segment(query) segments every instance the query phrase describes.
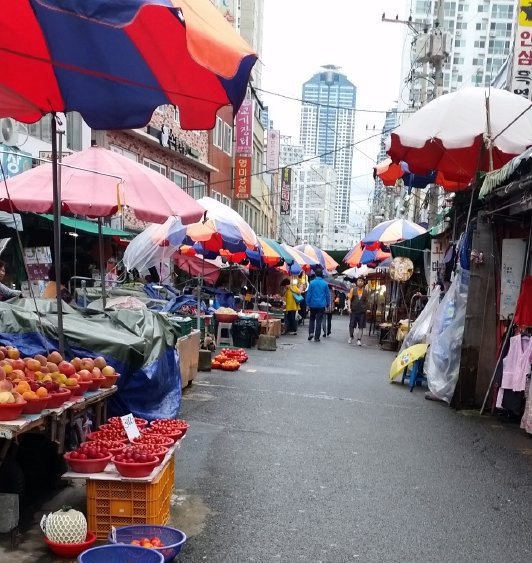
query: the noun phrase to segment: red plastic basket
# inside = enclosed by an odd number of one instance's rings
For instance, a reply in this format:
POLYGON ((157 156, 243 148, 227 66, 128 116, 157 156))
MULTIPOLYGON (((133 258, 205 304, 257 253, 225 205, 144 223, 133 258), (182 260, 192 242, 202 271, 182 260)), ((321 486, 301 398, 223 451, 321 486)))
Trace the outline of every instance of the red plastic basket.
POLYGON ((92 379, 88 388, 88 391, 95 391, 99 389, 104 381, 105 381, 105 376, 100 376, 102 377, 96 377, 92 379))
POLYGON ((24 407, 26 403, 16 403, 4 404, 0 405, 0 421, 10 421, 19 418, 22 413, 24 407))
POLYGON ((114 463, 117 470, 123 477, 136 478, 146 477, 150 475, 154 468, 161 462, 157 458, 156 461, 143 463, 130 463, 118 462, 113 456, 112 461, 114 463))
POLYGON ((49 401, 49 396, 44 397, 36 399, 27 400, 25 406, 24 404, 22 412, 25 414, 39 414, 42 410, 46 408, 49 401))
POLYGON ((72 452, 68 452, 63 456, 72 470, 73 471, 79 473, 96 473, 103 472, 108 464, 112 458, 111 454, 101 459, 92 460, 86 459, 88 460, 71 459, 70 454, 72 452))
POLYGON ((44 540, 52 552, 56 555, 61 557, 70 558, 76 557, 93 545, 97 539, 95 534, 89 531, 84 542, 76 544, 62 544, 51 541, 45 535, 44 540))
POLYGON ((49 401, 47 407, 49 409, 58 408, 66 401, 71 397, 71 390, 67 390, 57 393, 51 393, 49 397, 49 401))

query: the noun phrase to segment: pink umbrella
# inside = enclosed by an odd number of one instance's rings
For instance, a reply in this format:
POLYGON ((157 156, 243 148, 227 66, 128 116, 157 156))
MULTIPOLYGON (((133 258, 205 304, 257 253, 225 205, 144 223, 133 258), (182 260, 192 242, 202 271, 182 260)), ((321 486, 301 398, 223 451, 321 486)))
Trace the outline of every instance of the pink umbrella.
MULTIPOLYGON (((139 220, 162 223, 172 216, 178 216, 183 224, 189 224, 197 221, 204 215, 205 209, 169 179, 143 165, 112 151, 99 147, 92 147, 83 151, 75 153, 63 159, 61 170, 61 203, 63 210, 73 214, 94 217, 112 216, 124 206, 129 207, 139 220)), ((50 213, 53 208, 53 196, 52 163, 46 163, 7 180, 7 193, 4 184, 0 185, 0 209, 11 211, 11 204, 17 211, 28 211, 40 213, 50 213)))

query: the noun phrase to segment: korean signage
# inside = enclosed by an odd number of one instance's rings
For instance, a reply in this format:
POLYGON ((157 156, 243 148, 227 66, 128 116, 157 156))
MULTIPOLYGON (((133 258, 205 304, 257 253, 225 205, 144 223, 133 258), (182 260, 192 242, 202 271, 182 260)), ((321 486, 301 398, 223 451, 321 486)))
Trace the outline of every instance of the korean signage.
POLYGON ((236 199, 243 200, 249 199, 251 194, 251 157, 247 156, 237 156, 235 159, 234 192, 236 199))
POLYGON ((517 301, 520 291, 527 246, 526 240, 518 239, 502 239, 502 246, 501 274, 500 297, 500 319, 507 319, 514 314, 517 301))
POLYGON ((236 155, 251 156, 253 155, 253 123, 254 119, 253 104, 252 100, 245 99, 242 104, 235 118, 236 155))
MULTIPOLYGON (((3 172, 7 178, 13 177, 23 172, 32 168, 32 158, 30 153, 24 152, 14 148, 0 144, 0 161, 2 164, 2 168, 3 172)), ((0 172, 0 178, 2 178, 2 174, 0 172)))
POLYGON ((291 186, 291 169, 286 167, 282 169, 281 178, 281 190, 280 213, 282 215, 290 215, 291 186))
POLYGON ((280 141, 280 131, 270 129, 267 133, 267 155, 266 170, 269 172, 274 172, 278 169, 279 165, 280 141))
POLYGON ((519 0, 519 10, 517 16, 517 24, 515 36, 512 71, 510 79, 510 91, 527 99, 532 99, 532 6, 529 0, 519 0))

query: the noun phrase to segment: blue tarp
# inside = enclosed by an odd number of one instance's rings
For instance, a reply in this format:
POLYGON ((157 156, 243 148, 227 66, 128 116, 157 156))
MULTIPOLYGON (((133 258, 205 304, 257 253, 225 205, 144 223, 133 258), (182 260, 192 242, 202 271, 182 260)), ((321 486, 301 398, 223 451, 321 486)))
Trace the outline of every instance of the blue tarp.
MULTIPOLYGON (((66 358, 71 359, 76 356, 85 357, 103 356, 121 375, 118 381, 118 392, 109 399, 109 414, 122 415, 131 412, 135 415, 150 420, 158 418, 175 418, 179 414, 181 395, 181 382, 178 355, 175 349, 176 335, 170 323, 155 313, 145 310, 138 311, 122 310, 99 313, 80 312, 64 305, 64 332, 67 343, 66 358)), ((38 310, 42 312, 40 324, 32 300, 24 299, 13 302, 0 302, 0 343, 18 347, 23 357, 44 354, 57 349, 57 318, 54 301, 37 299, 38 310)))

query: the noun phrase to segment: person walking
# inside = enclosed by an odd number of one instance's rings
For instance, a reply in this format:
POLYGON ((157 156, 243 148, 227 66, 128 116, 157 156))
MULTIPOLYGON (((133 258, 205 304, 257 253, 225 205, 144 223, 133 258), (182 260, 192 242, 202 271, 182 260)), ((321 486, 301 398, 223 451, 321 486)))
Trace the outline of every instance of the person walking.
POLYGON ((354 329, 357 328, 357 346, 361 346, 362 344, 361 340, 366 323, 366 315, 369 305, 369 295, 365 288, 365 279, 362 277, 358 277, 356 283, 356 287, 352 289, 348 297, 348 309, 350 314, 349 331, 349 337, 348 344, 352 343, 354 336, 354 329))
POLYGON ((306 292, 308 284, 308 280, 306 275, 303 269, 298 276, 297 285, 303 299, 300 303, 299 317, 300 317, 298 324, 303 325, 307 315, 307 310, 305 298, 306 296, 306 292))
POLYGON ((291 283, 290 279, 286 278, 281 282, 281 288, 284 288, 285 312, 285 325, 284 334, 297 335, 297 325, 296 314, 300 307, 298 302, 298 298, 300 295, 300 291, 296 283, 291 283))
POLYGON ((330 300, 329 305, 325 309, 323 316, 322 324, 323 336, 324 338, 331 335, 332 316, 335 309, 335 293, 333 289, 329 286, 330 300))
POLYGON ((330 305, 330 293, 328 284, 323 278, 323 272, 320 268, 315 271, 316 277, 310 282, 307 291, 306 300, 307 306, 310 310, 309 331, 308 341, 311 341, 314 337, 314 341, 320 342, 320 334, 322 327, 322 320, 325 309, 330 305))
POLYGON ((21 297, 22 293, 20 290, 15 290, 10 288, 2 283, 6 273, 6 263, 0 259, 0 301, 7 300, 16 297, 21 297))

